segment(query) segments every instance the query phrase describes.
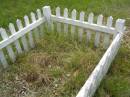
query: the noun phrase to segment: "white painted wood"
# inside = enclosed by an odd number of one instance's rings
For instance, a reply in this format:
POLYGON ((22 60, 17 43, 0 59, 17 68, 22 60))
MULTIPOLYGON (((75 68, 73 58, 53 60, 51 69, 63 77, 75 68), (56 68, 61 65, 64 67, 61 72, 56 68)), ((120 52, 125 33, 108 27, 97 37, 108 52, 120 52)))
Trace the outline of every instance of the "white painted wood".
MULTIPOLYGON (((95 39, 95 47, 98 47, 100 42, 100 32, 96 32, 95 39)), ((100 25, 102 25, 103 19, 103 15, 99 15, 97 20, 97 24, 100 25)))
POLYGON ((111 34, 113 35, 116 31, 115 28, 111 27, 112 28, 109 28, 106 26, 94 24, 90 24, 90 23, 84 21, 84 22, 77 20, 69 19, 71 18, 58 17, 54 15, 51 15, 52 20, 56 22, 64 23, 76 26, 81 27, 85 29, 90 29, 96 31, 98 32, 96 33, 101 32, 111 34))
MULTIPOLYGON (((79 28, 78 30, 79 38, 80 43, 82 40, 84 29, 83 28, 79 28)), ((83 21, 84 21, 85 15, 85 13, 84 12, 80 12, 80 19, 78 20, 83 21)))
MULTIPOLYGON (((15 62, 16 58, 15 54, 11 46, 12 45, 8 45, 6 48, 7 51, 10 58, 12 62, 15 62)), ((0 33, 3 40, 4 40, 8 39, 8 36, 5 29, 1 28, 0 29, 0 33)))
MULTIPOLYGON (((34 29, 33 30, 36 42, 37 41, 38 41, 40 37, 39 31, 37 27, 34 29)), ((31 14, 31 19, 34 24, 36 21, 36 17, 34 13, 32 11, 31 14)))
MULTIPOLYGON (((93 12, 92 14, 91 12, 88 17, 88 23, 93 24, 94 16, 93 12)), ((91 38, 91 30, 87 29, 87 44, 88 44, 91 38)))
MULTIPOLYGON (((60 11, 60 7, 57 7, 56 10, 56 16, 59 17, 61 16, 60 11)), ((57 32, 60 33, 61 33, 61 23, 57 23, 57 32)))
MULTIPOLYGON (((26 36, 25 35, 21 37, 22 44, 25 51, 29 51, 28 45, 27 42, 26 36)), ((16 23, 19 30, 23 29, 23 26, 21 20, 17 19, 16 23)))
MULTIPOLYGON (((109 46, 110 42, 110 35, 109 34, 105 34, 104 37, 104 47, 106 50, 109 46)), ((108 28, 112 27, 113 19, 113 17, 111 15, 109 18, 108 16, 107 22, 107 26, 108 28)))
MULTIPOLYGON (((68 18, 68 9, 66 7, 64 10, 64 18, 68 18)), ((67 34, 68 34, 68 24, 64 24, 64 33, 67 34)))
POLYGON ((12 34, 14 35, 8 36, 10 37, 6 40, 1 41, 0 44, 0 49, 1 49, 12 43, 18 39, 24 36, 24 35, 32 30, 40 25, 44 22, 45 22, 45 20, 43 17, 42 19, 35 21, 37 22, 32 23, 29 25, 20 30, 16 33, 12 34))
MULTIPOLYGON (((33 38, 33 35, 31 34, 33 34, 31 30, 27 35, 28 35, 29 44, 31 48, 34 48, 35 46, 33 38)), ((25 27, 26 26, 30 25, 30 22, 28 16, 26 16, 28 15, 24 16, 25 27)))
MULTIPOLYGON (((40 32, 40 36, 43 36, 44 32, 43 28, 44 30, 44 25, 42 23, 39 27, 40 32)), ((43 16, 40 9, 37 9, 36 13, 37 11, 37 15, 38 19, 41 19, 43 16)))
MULTIPOLYGON (((116 22, 116 23, 115 27, 116 31, 113 36, 113 40, 116 36, 116 35, 124 30, 124 28, 122 27, 125 27, 121 25, 123 25, 121 21, 122 21, 122 19, 118 19, 116 22)), ((124 20, 124 22, 125 22, 125 21, 124 20)))
POLYGON ((96 90, 101 82, 103 78, 106 74, 107 73, 111 63, 116 55, 118 51, 120 46, 121 40, 123 37, 124 31, 124 27, 125 21, 120 19, 118 19, 116 25, 117 23, 119 27, 120 24, 120 29, 117 30, 121 33, 118 33, 110 46, 103 56, 102 58, 94 70, 91 74, 88 79, 84 85, 81 89, 76 97, 92 97, 94 94, 96 90), (90 90, 92 91, 89 91, 90 90))
MULTIPOLYGON (((14 44, 17 50, 18 54, 21 54, 23 52, 21 46, 19 42, 19 40, 15 40, 17 41, 14 41, 14 44)), ((14 24, 10 23, 9 25, 9 29, 12 35, 16 33, 16 28, 15 30, 14 24)))
MULTIPOLYGON (((76 31, 76 28, 73 24, 71 27, 71 35, 73 39, 76 31)), ((74 9, 71 14, 71 16, 72 20, 76 20, 76 13, 77 13, 75 9, 74 9)))
POLYGON ((7 68, 8 64, 8 63, 4 54, 2 50, 0 50, 0 61, 4 68, 7 68))
POLYGON ((45 6, 41 9, 43 9, 43 14, 45 18, 46 22, 47 20, 48 31, 50 31, 54 29, 52 24, 51 15, 51 11, 50 6, 45 6))

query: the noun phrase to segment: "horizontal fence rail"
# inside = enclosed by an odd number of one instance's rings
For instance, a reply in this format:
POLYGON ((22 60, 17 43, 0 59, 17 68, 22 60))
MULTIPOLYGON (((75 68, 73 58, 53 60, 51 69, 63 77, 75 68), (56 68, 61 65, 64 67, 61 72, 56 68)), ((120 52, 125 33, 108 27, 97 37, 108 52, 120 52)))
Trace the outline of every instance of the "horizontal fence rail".
POLYGON ((77 33, 79 41, 82 42, 83 40, 83 36, 86 34, 85 39, 87 46, 91 41, 93 37, 93 31, 94 33, 94 43, 93 45, 98 48, 102 40, 103 44, 103 48, 107 49, 106 53, 104 55, 84 85, 81 89, 76 97, 91 97, 93 96, 101 81, 106 74, 109 68, 111 63, 116 55, 120 46, 120 43, 123 36, 125 20, 121 19, 116 20, 116 24, 113 28, 113 17, 111 16, 107 18, 106 24, 104 24, 103 15, 99 15, 97 19, 97 23, 94 23, 94 14, 92 13, 91 12, 88 16, 88 20, 86 20, 86 17, 85 12, 81 11, 78 16, 78 12, 74 9, 70 14, 67 8, 65 8, 62 16, 60 7, 57 7, 55 11, 55 15, 54 16, 51 12, 51 8, 48 6, 46 6, 41 9, 37 9, 36 13, 32 12, 31 11, 30 18, 26 14, 24 17, 24 25, 22 21, 18 19, 15 24, 10 23, 9 26, 9 30, 6 31, 4 28, 0 28, 0 34, 1 38, 0 45, 0 62, 3 66, 5 69, 9 64, 8 60, 12 61, 10 62, 15 62, 16 60, 17 55, 21 54, 24 52, 28 52, 30 49, 35 47, 35 43, 40 40, 40 38, 45 35, 44 34, 46 28, 44 27, 47 27, 48 32, 55 31, 54 28, 59 33, 65 32, 64 33, 65 35, 69 35, 73 39, 75 39, 75 34, 77 33), (16 26, 17 28, 19 30, 16 30, 16 26), (9 37, 9 33, 11 34, 9 37), (111 44, 111 40, 113 40, 112 42, 111 44))

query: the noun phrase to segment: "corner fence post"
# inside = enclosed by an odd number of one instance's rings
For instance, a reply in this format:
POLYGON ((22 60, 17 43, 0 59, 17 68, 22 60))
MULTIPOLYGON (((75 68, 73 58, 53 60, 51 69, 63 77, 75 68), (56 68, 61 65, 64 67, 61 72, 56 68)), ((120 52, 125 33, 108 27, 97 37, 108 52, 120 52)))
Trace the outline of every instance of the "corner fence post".
POLYGON ((43 14, 47 22, 48 31, 51 31, 52 29, 51 14, 51 11, 50 6, 47 6, 43 7, 43 14))

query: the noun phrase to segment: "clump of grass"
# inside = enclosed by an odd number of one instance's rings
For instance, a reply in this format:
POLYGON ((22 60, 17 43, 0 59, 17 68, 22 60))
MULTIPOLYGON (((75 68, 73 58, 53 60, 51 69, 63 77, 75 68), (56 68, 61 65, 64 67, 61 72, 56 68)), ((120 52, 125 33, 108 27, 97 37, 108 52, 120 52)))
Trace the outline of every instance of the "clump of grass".
POLYGON ((102 50, 97 48, 97 49, 86 47, 86 44, 82 44, 75 40, 69 39, 63 35, 54 35, 54 33, 46 33, 42 39, 42 40, 38 41, 37 44, 36 48, 35 48, 28 53, 24 54, 17 59, 16 63, 12 64, 6 71, 3 71, 0 81, 0 96, 5 97, 9 96, 12 97, 18 97, 16 96, 24 97, 28 96, 29 97, 35 96, 40 97, 58 97, 66 97, 71 96, 71 97, 75 96, 82 86, 100 59, 103 52, 102 50))

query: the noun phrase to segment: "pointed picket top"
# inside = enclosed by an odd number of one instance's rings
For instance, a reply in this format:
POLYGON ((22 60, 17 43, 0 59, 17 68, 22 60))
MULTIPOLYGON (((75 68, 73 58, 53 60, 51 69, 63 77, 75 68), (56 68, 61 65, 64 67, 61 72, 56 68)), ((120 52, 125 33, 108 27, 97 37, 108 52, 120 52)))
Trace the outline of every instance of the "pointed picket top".
POLYGON ((60 16, 60 7, 57 7, 56 10, 56 16, 60 16))
POLYGON ((84 21, 85 16, 85 12, 83 11, 81 12, 80 13, 80 20, 83 21, 84 21))
POLYGON ((66 7, 64 10, 64 17, 67 18, 68 18, 68 9, 66 7))
POLYGON ((88 21, 89 23, 93 23, 94 18, 94 14, 91 12, 88 17, 88 21))
POLYGON ((113 17, 111 16, 109 17, 108 17, 107 21, 107 25, 108 27, 112 27, 113 21, 113 17))
POLYGON ((76 19, 76 13, 77 13, 76 9, 73 9, 72 12, 72 19, 76 19))
POLYGON ((9 28, 11 32, 11 34, 14 34, 16 31, 13 23, 9 23, 9 28))
POLYGON ((23 28, 22 25, 22 23, 20 19, 17 19, 16 24, 17 22, 17 26, 19 30, 23 28))
POLYGON ((5 29, 1 27, 0 30, 1 37, 4 39, 7 39, 8 37, 8 36, 5 29))
POLYGON ((42 14, 40 9, 36 9, 38 10, 36 11, 38 19, 42 18, 42 14))
MULTIPOLYGON (((20 44, 18 40, 17 39, 14 43, 16 47, 18 54, 21 54, 22 53, 22 49, 20 44)), ((16 31, 15 27, 13 23, 9 23, 9 29, 11 33, 12 34, 16 33, 16 31)))
POLYGON ((25 26, 28 26, 30 24, 29 21, 29 17, 26 15, 24 16, 25 26))
POLYGON ((31 16, 32 22, 35 22, 36 21, 36 17, 34 12, 31 12, 31 16))
POLYGON ((97 20, 97 24, 102 25, 103 19, 103 15, 102 14, 98 16, 97 20))

